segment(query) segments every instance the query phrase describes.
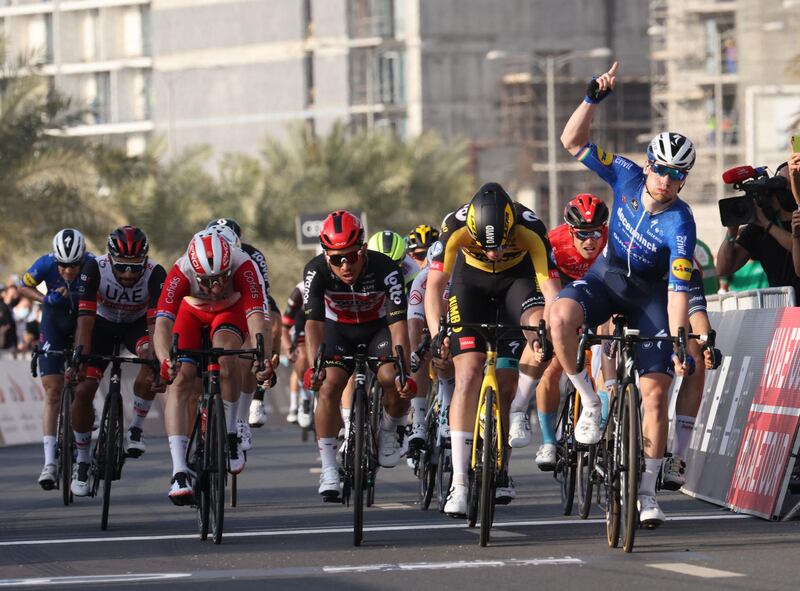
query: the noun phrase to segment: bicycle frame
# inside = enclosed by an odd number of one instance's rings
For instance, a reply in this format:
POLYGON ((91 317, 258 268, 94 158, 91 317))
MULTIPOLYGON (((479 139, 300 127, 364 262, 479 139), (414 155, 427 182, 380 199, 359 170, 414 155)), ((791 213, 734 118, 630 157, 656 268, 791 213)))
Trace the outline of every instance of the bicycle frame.
POLYGON ((481 417, 485 415, 486 393, 488 388, 492 388, 496 394, 493 400, 493 414, 496 422, 497 436, 497 470, 501 471, 504 467, 503 463, 504 449, 504 438, 502 427, 499 400, 498 402, 499 389, 496 371, 497 352, 487 340, 487 349, 484 376, 482 381, 473 433, 473 441, 471 453, 470 468, 475 470, 477 463, 477 444, 481 429, 480 424, 481 417))

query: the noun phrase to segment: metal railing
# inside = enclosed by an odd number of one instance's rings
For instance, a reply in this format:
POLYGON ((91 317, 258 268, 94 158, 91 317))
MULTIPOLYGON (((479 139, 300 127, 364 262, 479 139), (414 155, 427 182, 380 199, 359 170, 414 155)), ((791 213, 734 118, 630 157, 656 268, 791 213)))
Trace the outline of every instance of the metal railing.
POLYGON ((795 292, 792 286, 784 286, 734 292, 722 294, 707 296, 707 311, 720 312, 735 310, 759 309, 791 307, 796 306, 795 292))

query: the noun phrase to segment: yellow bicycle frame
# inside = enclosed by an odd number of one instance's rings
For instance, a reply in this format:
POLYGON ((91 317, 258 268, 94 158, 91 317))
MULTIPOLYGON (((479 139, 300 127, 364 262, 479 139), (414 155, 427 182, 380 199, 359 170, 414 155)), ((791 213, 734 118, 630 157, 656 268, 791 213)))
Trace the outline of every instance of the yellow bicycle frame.
POLYGON ((505 438, 503 434, 499 402, 499 390, 496 373, 497 351, 490 350, 486 352, 487 357, 485 363, 484 375, 481 387, 474 427, 470 466, 474 471, 476 467, 477 445, 479 435, 483 438, 483 429, 480 421, 485 414, 486 394, 487 389, 491 387, 495 393, 493 400, 493 414, 495 419, 497 434, 497 471, 503 470, 503 455, 505 438))

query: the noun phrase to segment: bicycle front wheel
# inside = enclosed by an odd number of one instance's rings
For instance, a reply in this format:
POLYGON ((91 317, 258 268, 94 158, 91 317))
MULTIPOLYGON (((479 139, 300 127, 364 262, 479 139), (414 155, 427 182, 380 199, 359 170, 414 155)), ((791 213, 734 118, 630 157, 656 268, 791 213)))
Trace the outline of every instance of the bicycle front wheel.
POLYGON ((624 467, 620 472, 621 528, 622 532, 623 548, 626 553, 630 553, 633 549, 636 530, 638 526, 638 494, 642 463, 639 410, 639 393, 634 383, 628 383, 624 390, 624 395, 622 431, 620 440, 622 445, 620 457, 624 463, 624 467))
POLYGON ((213 406, 213 413, 209 412, 208 432, 211 436, 206 439, 208 453, 211 454, 208 471, 209 482, 210 528, 214 544, 220 544, 223 536, 226 479, 227 473, 227 434, 223 404, 221 395, 215 395, 209 409, 213 406))
POLYGON ((436 443, 438 418, 434 412, 430 412, 427 418, 428 419, 425 449, 420 451, 419 466, 420 502, 420 508, 423 510, 428 510, 432 499, 435 486, 437 468, 435 460, 437 456, 436 443))
POLYGON ((606 522, 607 540, 609 547, 617 548, 619 542, 620 530, 620 469, 619 442, 621 435, 621 430, 620 426, 622 418, 620 410, 623 405, 619 403, 620 396, 616 396, 609 413, 609 420, 614 422, 607 430, 608 436, 605 447, 604 458, 606 463, 605 470, 604 486, 606 495, 606 522))
POLYGON ((578 453, 576 470, 577 474, 578 514, 581 519, 587 519, 591 509, 592 498, 594 483, 594 466, 596 458, 597 445, 591 445, 588 451, 579 450, 578 453))
POLYGON ((197 410, 195 421, 186 454, 187 466, 195 472, 196 478, 194 485, 195 504, 197 511, 197 523, 201 541, 205 541, 208 537, 210 506, 208 500, 208 479, 206 445, 207 441, 207 407, 204 400, 197 410))
POLYGON ((452 482, 452 471, 451 450, 444 439, 440 439, 437 446, 436 483, 437 497, 437 501, 439 512, 443 512, 452 482))
POLYGON ((494 407, 495 403, 495 393, 492 388, 487 388, 484 407, 484 431, 481 478, 480 507, 480 544, 483 548, 488 545, 492 523, 495 501, 495 477, 497 458, 497 436, 495 425, 494 407))
POLYGON ((365 446, 365 432, 368 428, 367 423, 368 419, 366 411, 366 394, 362 387, 358 387, 355 392, 354 399, 354 421, 351 427, 354 431, 354 458, 353 499, 354 517, 353 540, 355 546, 360 546, 363 538, 364 487, 367 458, 365 446))
POLYGON ((562 511, 563 515, 570 515, 573 508, 576 484, 576 456, 573 423, 575 394, 574 387, 572 391, 565 399, 560 418, 555 431, 560 434, 557 446, 556 476, 560 480, 562 511))
POLYGON ((109 407, 107 428, 105 441, 104 454, 103 478, 104 482, 103 489, 103 501, 101 523, 101 530, 107 530, 108 520, 112 482, 115 478, 117 470, 117 460, 120 450, 120 437, 122 430, 121 421, 120 396, 116 393, 109 393, 107 400, 109 407))
POLYGON ((57 436, 57 441, 59 461, 59 479, 62 492, 62 498, 64 506, 70 505, 73 501, 73 497, 70 489, 74 455, 74 437, 71 425, 71 414, 72 392, 71 386, 67 382, 62 391, 57 436))

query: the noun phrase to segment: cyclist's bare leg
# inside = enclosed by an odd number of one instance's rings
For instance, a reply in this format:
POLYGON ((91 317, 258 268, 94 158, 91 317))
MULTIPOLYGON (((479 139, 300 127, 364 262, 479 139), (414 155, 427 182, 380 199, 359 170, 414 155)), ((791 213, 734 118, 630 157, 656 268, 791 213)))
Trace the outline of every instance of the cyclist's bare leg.
POLYGON ((185 457, 196 413, 198 395, 203 385, 197 374, 197 368, 193 363, 185 362, 180 365, 176 378, 168 388, 165 409, 165 423, 173 465, 173 475, 182 472, 187 473, 185 457))
POLYGON ((484 353, 463 353, 453 358, 456 379, 449 414, 451 434, 453 470, 453 484, 467 486, 468 482, 467 472, 470 452, 472 445, 473 432, 481 383, 483 378, 483 368, 486 357, 484 353))
POLYGON ((351 375, 346 383, 342 392, 341 391, 340 414, 345 431, 345 438, 348 438, 350 416, 355 386, 354 375, 351 375))
POLYGON ((657 477, 660 472, 668 435, 668 392, 672 379, 668 374, 649 373, 639 377, 639 384, 642 401, 642 428, 644 444, 645 466, 645 471, 642 475, 640 486, 640 495, 655 496, 655 489, 657 477))
POLYGON ((405 398, 400 397, 395 384, 396 371, 394 365, 386 362, 379 367, 377 375, 379 381, 383 389, 383 405, 386 412, 390 417, 399 420, 404 420, 410 408, 410 400, 405 398))
POLYGON ((93 401, 99 386, 98 378, 88 377, 74 387, 74 398, 72 406, 72 422, 76 445, 78 462, 90 462, 90 456, 91 436, 94 419, 93 401))
MULTIPOLYGON (((236 421, 236 406, 241 394, 241 378, 238 357, 230 355, 219 358, 220 374, 220 388, 225 409, 226 428, 228 434, 237 434, 236 421)), ((241 347, 243 343, 239 334, 231 330, 217 329, 212 336, 212 347, 217 347, 225 349, 236 349, 241 347)))
POLYGON ((336 438, 341 425, 340 406, 342 399, 342 394, 349 379, 347 372, 339 367, 328 367, 325 369, 326 377, 319 390, 319 395, 315 415, 315 426, 318 438, 336 438))
MULTIPOLYGON (((135 429, 143 430, 143 424, 155 398, 157 392, 153 387, 155 379, 155 372, 150 366, 140 365, 139 369, 133 385, 134 398, 132 419, 128 429, 135 429)), ((152 349, 148 339, 140 344, 136 352, 138 357, 144 359, 152 358, 152 349)), ((141 452, 145 451, 142 447, 141 452)))
POLYGON ((578 345, 577 332, 584 321, 585 317, 583 309, 579 303, 568 298, 560 298, 553 303, 550 313, 550 328, 556 357, 581 396, 584 408, 589 407, 593 408, 599 412, 600 402, 585 368, 578 375, 577 370, 577 359, 578 345))
POLYGON ((45 392, 45 396, 43 408, 43 435, 56 437, 58 415, 60 411, 60 404, 61 396, 64 386, 64 374, 51 374, 42 376, 41 380, 45 392))

